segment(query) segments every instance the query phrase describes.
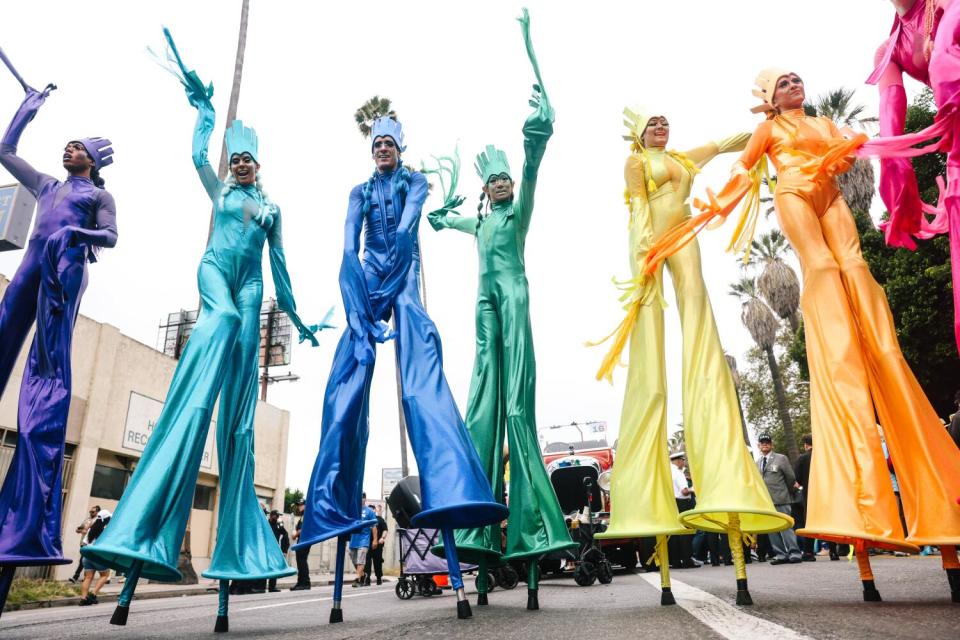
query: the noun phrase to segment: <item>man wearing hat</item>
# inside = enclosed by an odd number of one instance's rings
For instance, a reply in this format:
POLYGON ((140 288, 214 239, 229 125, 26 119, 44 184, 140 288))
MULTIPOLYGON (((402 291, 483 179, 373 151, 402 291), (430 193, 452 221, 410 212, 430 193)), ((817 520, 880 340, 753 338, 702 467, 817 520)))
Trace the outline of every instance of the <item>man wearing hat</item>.
MULTIPOLYGON (((758 441, 761 454, 757 464, 775 507, 781 513, 792 515, 793 492, 798 487, 793 469, 787 457, 773 451, 772 437, 765 433, 759 436, 758 441)), ((802 556, 795 533, 791 528, 786 530, 769 534, 769 540, 774 552, 774 558, 770 564, 800 563, 802 556)))
MULTIPOLYGON (((288 552, 290 545, 290 541, 289 536, 280 517, 280 511, 273 510, 269 512, 268 521, 280 547, 284 555, 288 552)), ((278 592, 281 590, 277 586, 277 578, 270 578, 268 582, 268 588, 270 592, 278 592)))
MULTIPOLYGON (((694 492, 688 485, 687 477, 684 471, 686 464, 685 452, 677 451, 670 454, 671 470, 674 494, 679 512, 681 513, 694 507, 694 492)), ((675 535, 670 537, 668 543, 670 563, 671 567, 676 569, 687 568, 697 568, 702 564, 693 558, 692 537, 688 535, 675 535)))
MULTIPOLYGON (((295 548, 297 571, 297 583, 289 590, 293 591, 302 590, 309 590, 311 587, 308 559, 310 546, 295 548)), ((305 503, 302 498, 294 503, 294 512, 298 517, 292 539, 294 543, 298 542, 300 537, 304 519, 305 503)))

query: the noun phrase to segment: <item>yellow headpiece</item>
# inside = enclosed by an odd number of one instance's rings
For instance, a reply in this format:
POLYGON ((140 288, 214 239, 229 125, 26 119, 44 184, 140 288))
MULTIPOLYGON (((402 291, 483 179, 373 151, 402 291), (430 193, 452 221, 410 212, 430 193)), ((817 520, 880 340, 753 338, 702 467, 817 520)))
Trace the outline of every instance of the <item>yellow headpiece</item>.
POLYGON ((637 105, 630 107, 625 107, 623 111, 624 118, 623 123, 628 128, 629 134, 622 137, 626 140, 634 142, 641 146, 643 145, 643 135, 649 121, 653 116, 664 116, 663 112, 637 105))
POLYGON ((777 83, 780 78, 789 74, 792 72, 776 67, 773 67, 762 70, 755 79, 755 83, 758 88, 752 90, 753 95, 761 99, 764 103, 751 108, 751 113, 761 113, 774 110, 773 99, 777 83))

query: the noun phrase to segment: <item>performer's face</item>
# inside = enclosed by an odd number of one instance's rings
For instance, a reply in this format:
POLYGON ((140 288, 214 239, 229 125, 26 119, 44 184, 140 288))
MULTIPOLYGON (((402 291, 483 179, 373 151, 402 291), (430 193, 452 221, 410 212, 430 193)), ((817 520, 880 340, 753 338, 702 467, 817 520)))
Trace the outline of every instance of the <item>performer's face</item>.
POLYGON ((395 170, 398 165, 399 159, 399 151, 393 138, 388 136, 378 136, 373 143, 373 160, 378 171, 382 173, 389 172, 395 170))
POLYGON ((244 152, 245 153, 232 155, 230 161, 230 171, 237 183, 242 186, 253 185, 256 180, 256 174, 260 167, 251 154, 244 152))
POLYGON ((773 98, 773 105, 782 111, 787 110, 802 108, 805 97, 804 85, 802 80, 795 72, 778 78, 773 98))
POLYGON ((502 173, 491 177, 483 188, 483 190, 492 203, 496 203, 508 200, 513 196, 514 183, 508 174, 502 173))
POLYGON ((94 164, 83 145, 79 142, 75 141, 71 141, 65 147, 63 157, 63 165, 66 170, 72 174, 83 173, 88 171, 92 168, 94 164))
POLYGON ((654 116, 648 122, 644 132, 643 141, 645 147, 666 147, 669 137, 669 123, 665 117, 661 116, 654 116))

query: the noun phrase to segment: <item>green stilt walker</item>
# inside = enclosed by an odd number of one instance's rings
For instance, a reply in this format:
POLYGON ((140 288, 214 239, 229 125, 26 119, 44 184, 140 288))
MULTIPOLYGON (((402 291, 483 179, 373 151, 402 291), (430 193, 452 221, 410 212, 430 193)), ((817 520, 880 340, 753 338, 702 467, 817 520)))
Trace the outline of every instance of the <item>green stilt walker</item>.
MULTIPOLYGON (((480 260, 476 326, 477 349, 466 415, 467 426, 489 479, 495 497, 503 497, 504 472, 503 443, 506 435, 510 454, 509 508, 506 553, 501 554, 501 534, 497 525, 456 531, 456 544, 461 560, 479 564, 479 604, 486 604, 487 568, 492 564, 517 559, 528 561, 528 609, 537 609, 537 559, 548 553, 577 547, 570 537, 541 456, 535 422, 535 387, 536 367, 529 311, 529 295, 524 263, 525 241, 531 219, 538 171, 548 141, 553 132, 554 113, 544 89, 530 38, 528 13, 525 8, 520 21, 528 55, 537 78, 530 104, 535 110, 523 125, 525 159, 519 191, 514 198, 514 184, 505 153, 490 145, 477 157, 475 167, 484 184, 479 216, 465 218, 452 209, 462 203, 462 198, 447 197, 444 207, 427 215, 434 230, 453 229, 475 236, 480 260)), ((453 169, 446 172, 452 177, 449 193, 454 192, 459 162, 452 161, 453 169)))

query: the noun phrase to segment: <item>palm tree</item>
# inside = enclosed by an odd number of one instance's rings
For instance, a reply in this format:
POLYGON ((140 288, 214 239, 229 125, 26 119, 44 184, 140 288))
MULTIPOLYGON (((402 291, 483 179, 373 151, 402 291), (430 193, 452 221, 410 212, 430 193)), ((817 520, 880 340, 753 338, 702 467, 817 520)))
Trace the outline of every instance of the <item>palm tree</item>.
POLYGON ((741 379, 738 369, 737 362, 735 357, 725 353, 725 359, 729 368, 733 382, 737 401, 737 406, 741 424, 742 433, 746 447, 750 446, 749 436, 747 430, 745 417, 743 412, 741 396, 740 397, 741 379))
POLYGON ((361 133, 365 137, 369 137, 370 135, 373 122, 378 118, 386 116, 396 119, 396 113, 391 108, 391 100, 388 98, 382 98, 376 95, 359 107, 354 114, 356 124, 361 133))
POLYGON ((756 282, 759 291, 763 299, 780 318, 788 321, 794 334, 799 330, 799 318, 800 284, 796 273, 782 258, 791 249, 781 231, 773 229, 752 242, 751 263, 762 263, 762 271, 756 282))
MULTIPOLYGON (((865 124, 874 122, 878 119, 860 117, 866 106, 852 103, 855 90, 841 87, 821 95, 813 105, 804 105, 807 112, 813 111, 815 115, 827 117, 840 127, 863 128, 865 124)), ((875 185, 875 178, 872 163, 867 159, 857 159, 851 169, 836 177, 837 185, 851 209, 868 213, 872 201, 875 185)))
POLYGON ((799 451, 790 415, 787 406, 786 392, 783 383, 782 374, 774 352, 774 347, 779 326, 779 322, 776 316, 762 300, 755 278, 744 276, 738 282, 731 285, 729 293, 743 302, 741 318, 744 325, 748 330, 757 346, 765 353, 773 382, 779 413, 790 459, 794 462, 799 455, 799 451))

